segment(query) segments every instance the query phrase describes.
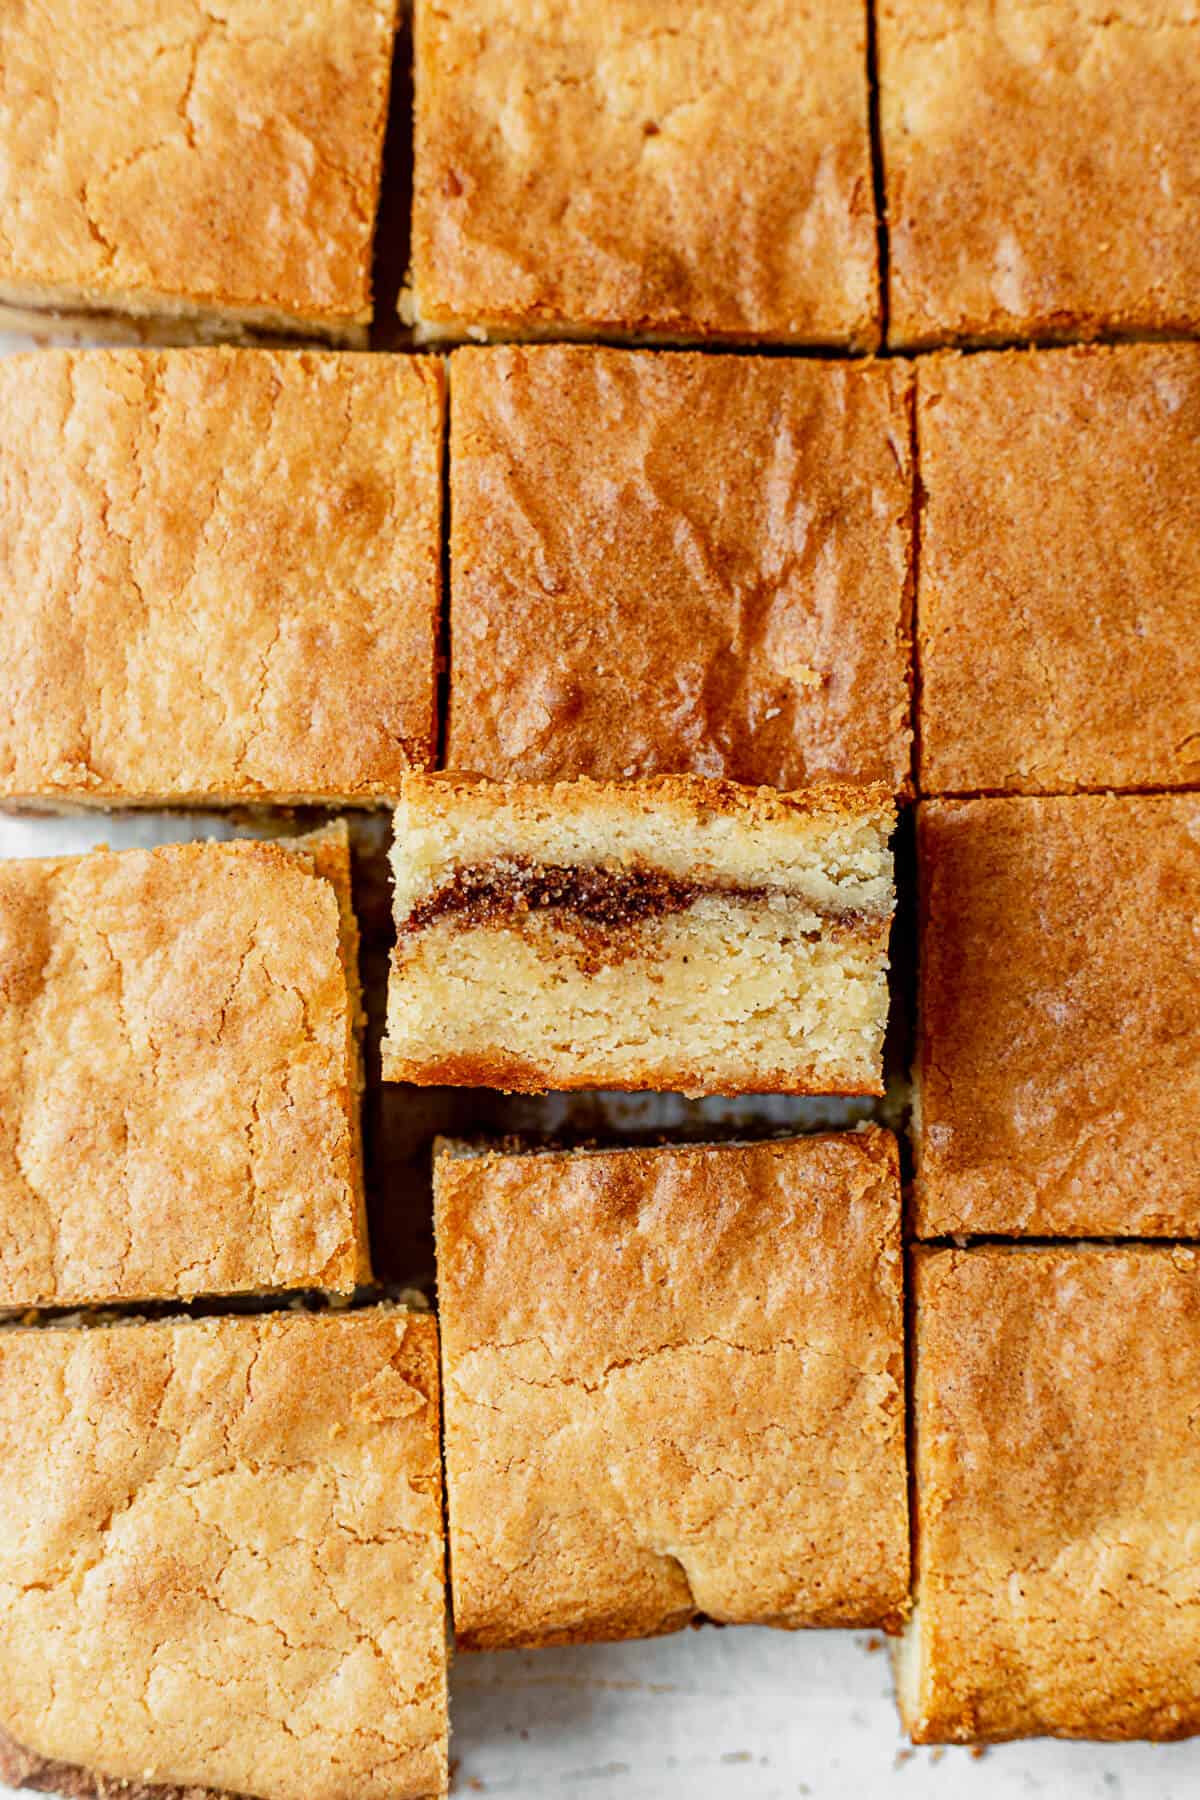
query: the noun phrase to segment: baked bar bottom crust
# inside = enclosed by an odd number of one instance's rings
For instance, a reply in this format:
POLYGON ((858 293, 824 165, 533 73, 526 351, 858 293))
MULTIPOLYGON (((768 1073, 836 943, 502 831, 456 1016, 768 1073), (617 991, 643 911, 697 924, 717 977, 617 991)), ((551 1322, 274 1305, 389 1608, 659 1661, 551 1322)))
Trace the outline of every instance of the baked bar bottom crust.
POLYGON ((725 330, 697 323, 672 329, 654 328, 645 319, 592 319, 582 324, 562 317, 498 316, 487 318, 424 314, 410 289, 401 294, 397 311, 402 323, 412 328, 414 345, 420 348, 442 348, 470 344, 529 344, 569 342, 592 343, 598 338, 615 340, 623 346, 653 348, 690 347, 711 344, 735 348, 772 344, 797 348, 871 351, 879 348, 879 332, 873 325, 852 332, 845 338, 780 329, 775 331, 725 330))
POLYGON ((234 1800, 211 1789, 136 1783, 108 1777, 76 1765, 46 1758, 24 1748, 0 1728, 0 1785, 62 1795, 65 1800, 234 1800))
POLYGON ((209 307, 173 295, 132 293, 126 296, 63 290, 26 290, 0 286, 0 330, 40 335, 49 331, 59 344, 141 344, 166 347, 210 343, 253 343, 258 339, 310 339, 341 348, 366 349, 369 336, 369 319, 326 319, 293 315, 267 307, 209 307))

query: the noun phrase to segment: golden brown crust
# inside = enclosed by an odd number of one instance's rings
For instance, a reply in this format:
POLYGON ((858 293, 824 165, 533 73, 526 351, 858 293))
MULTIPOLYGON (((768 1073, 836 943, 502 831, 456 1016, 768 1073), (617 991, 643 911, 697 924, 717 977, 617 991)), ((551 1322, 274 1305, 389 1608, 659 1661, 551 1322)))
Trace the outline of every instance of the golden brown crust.
POLYGON ((915 1224, 922 1237, 974 1232, 1040 1236, 1194 1236, 1200 1233, 1200 972, 1195 923, 1200 914, 1200 794, 1018 798, 922 802, 918 814, 921 986, 916 1068, 917 1098, 915 1224))
POLYGON ((1200 321, 1200 240, 1194 223, 1200 198, 1200 26, 1189 0, 1075 0, 1067 7, 1024 0, 881 0, 878 19, 881 124, 890 250, 889 342, 910 349, 957 341, 1062 340, 1117 333, 1194 332, 1200 321))
POLYGON ((402 799, 452 808, 463 802, 498 803, 505 800, 547 816, 589 809, 598 802, 625 813, 653 815, 668 807, 700 820, 722 816, 738 818, 752 825, 782 824, 809 818, 836 820, 844 816, 877 820, 885 831, 894 826, 896 811, 892 794, 884 784, 827 783, 794 792, 780 792, 769 786, 745 786, 735 781, 688 774, 658 775, 622 780, 593 779, 585 776, 561 780, 502 780, 450 770, 406 772, 401 781, 402 799))
POLYGON ((590 0, 461 0, 453 6, 419 0, 416 9, 416 148, 413 241, 414 302, 420 320, 457 329, 481 326, 508 335, 591 333, 674 339, 776 340, 874 346, 880 337, 876 239, 869 151, 865 8, 860 0, 842 0, 821 9, 799 9, 783 0, 630 0, 599 7, 590 0))
POLYGON ((1053 792, 1076 788, 1181 786, 1200 782, 1200 605, 1200 346, 1178 344, 938 357, 918 364, 918 429, 923 490, 918 618, 921 678, 920 785, 924 792, 1053 792))
POLYGON ((439 1298, 443 1331, 451 1558, 458 1642, 476 1648, 652 1634, 675 1629, 696 1614, 789 1626, 877 1622, 903 1612, 908 1584, 897 1146, 889 1134, 877 1130, 758 1144, 587 1153, 439 1155, 435 1165, 439 1298))
POLYGON ((358 1313, 276 1315, 68 1330, 11 1331, 0 1336, 0 1456, 12 1486, 0 1527, 0 1592, 7 1626, 0 1645, 0 1719, 12 1744, 29 1746, 23 1778, 66 1773, 69 1791, 128 1796, 161 1786, 271 1796, 273 1800, 339 1800, 348 1792, 384 1800, 446 1791, 445 1649, 436 1323, 391 1308, 358 1313))
POLYGON ((1200 1581, 1193 1552, 1200 1457, 1194 1416, 1200 1384, 1200 1259, 1186 1248, 1059 1249, 927 1252, 916 1259, 915 1431, 917 1582, 914 1622, 921 1672, 907 1694, 905 1722, 919 1743, 1043 1734, 1114 1739, 1180 1737, 1200 1730, 1196 1669, 1200 1648, 1200 1581))
POLYGON ((620 1075, 598 1066, 577 1072, 552 1060, 543 1065, 505 1052, 450 1054, 441 1057, 400 1054, 385 1041, 382 1047, 382 1080, 389 1082, 406 1082, 421 1086, 486 1088, 509 1094, 538 1094, 593 1090, 599 1083, 610 1092, 662 1091, 697 1098, 705 1096, 734 1098, 746 1095, 833 1093, 847 1097, 880 1095, 885 1091, 880 1078, 866 1076, 861 1065, 807 1067, 794 1063, 784 1069, 766 1069, 750 1056, 739 1068, 715 1073, 710 1063, 649 1059, 638 1073, 620 1075))
POLYGON ((301 1287, 347 1290, 370 1278, 358 1130, 358 1001, 352 928, 342 923, 350 879, 345 825, 313 839, 284 842, 202 843, 0 866, 0 1307, 65 1306, 301 1287))
POLYGON ((580 774, 606 779, 684 771, 788 789, 820 782, 875 781, 906 790, 910 763, 911 377, 900 365, 819 363, 553 346, 460 351, 452 358, 451 489, 451 673, 446 760, 453 768, 540 781, 580 774))
POLYGON ((499 1050, 494 1054, 473 1053, 448 1055, 441 1057, 406 1057, 391 1049, 385 1039, 381 1052, 381 1074, 384 1081, 409 1082, 423 1086, 488 1088, 505 1093, 541 1094, 552 1090, 561 1091, 558 1074, 499 1050))
POLYGON ((4 123, 0 128, 0 298, 21 305, 191 315, 235 330, 242 322, 352 337, 371 317, 370 262, 390 80, 396 0, 248 0, 232 14, 209 12, 178 0, 75 0, 68 17, 53 7, 7 7, 0 19, 0 63, 5 73, 4 123))
POLYGON ((444 376, 436 359, 244 350, 42 352, 0 360, 0 407, 9 426, 0 456, 0 793, 11 798, 98 804, 288 799, 376 802, 395 795, 404 769, 433 761, 436 726, 435 675, 440 587, 440 469, 444 376))

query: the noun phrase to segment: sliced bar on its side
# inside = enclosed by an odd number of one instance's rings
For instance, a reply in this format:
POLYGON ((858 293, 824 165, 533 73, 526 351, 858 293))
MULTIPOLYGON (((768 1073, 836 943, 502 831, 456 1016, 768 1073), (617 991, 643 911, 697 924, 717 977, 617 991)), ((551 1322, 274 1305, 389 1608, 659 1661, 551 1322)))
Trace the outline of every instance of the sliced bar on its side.
POLYGON ((893 894, 889 836, 895 812, 886 790, 829 787, 791 795, 691 777, 668 777, 623 784, 582 781, 543 786, 412 775, 404 783, 393 852, 397 928, 383 1056, 384 1079, 529 1091, 591 1087, 680 1090, 691 1093, 878 1093, 888 1000, 887 961, 893 894))

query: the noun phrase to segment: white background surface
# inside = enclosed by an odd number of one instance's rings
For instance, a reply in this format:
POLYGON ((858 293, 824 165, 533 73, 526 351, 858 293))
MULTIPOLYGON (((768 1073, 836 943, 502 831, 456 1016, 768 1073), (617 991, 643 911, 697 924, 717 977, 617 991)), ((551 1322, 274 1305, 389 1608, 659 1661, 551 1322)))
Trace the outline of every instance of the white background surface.
POLYGON ((518 1795, 577 1800, 774 1800, 807 1795, 826 1800, 1007 1800, 1042 1795, 1058 1800, 1193 1800, 1200 1792, 1200 1744, 1110 1746, 1042 1741, 991 1747, 978 1756, 965 1749, 911 1750, 900 1732, 892 1698, 887 1654, 876 1634, 836 1632, 779 1633, 766 1630, 707 1627, 648 1643, 459 1657, 451 1675, 451 1756, 459 1762, 454 1794, 518 1795))
MULTIPOLYGON (((992 1747, 979 1757, 964 1749, 912 1750, 901 1734, 893 1702, 887 1651, 878 1633, 788 1633, 707 1627, 652 1642, 460 1656, 451 1667, 452 1792, 553 1800, 778 1800, 811 1795, 821 1800, 1009 1800, 1038 1795, 1089 1800, 1200 1800, 1200 1739, 1183 1745, 1098 1745, 1039 1742, 992 1747)), ((147 813, 69 818, 0 816, 0 857, 67 854, 104 842, 118 848, 177 839, 297 829, 293 822, 147 813)), ((389 1091, 386 1123, 397 1139, 398 1183, 414 1145, 425 1145, 432 1128, 454 1128, 451 1097, 389 1091)), ((679 1125, 681 1113, 737 1119, 737 1104, 686 1108, 678 1100, 599 1100, 590 1116, 604 1124, 679 1125)), ((551 1129, 563 1120, 562 1101, 514 1107, 513 1128, 527 1128, 540 1110, 551 1129)), ((817 1124, 837 1109, 819 1102, 783 1115, 817 1124)), ((0 353, 31 343, 0 336, 0 353)), ((386 1203, 413 1204, 413 1197, 397 1191, 386 1203)), ((374 836, 382 843, 383 821, 374 821, 374 836)))

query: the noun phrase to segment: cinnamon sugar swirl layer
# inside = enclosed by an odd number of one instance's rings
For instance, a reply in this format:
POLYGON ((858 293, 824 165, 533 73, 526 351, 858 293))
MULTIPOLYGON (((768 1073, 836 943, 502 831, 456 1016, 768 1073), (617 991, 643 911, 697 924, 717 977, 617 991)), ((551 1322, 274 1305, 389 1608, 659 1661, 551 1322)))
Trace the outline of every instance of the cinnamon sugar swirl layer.
POLYGON ((686 776, 612 785, 583 781, 546 786, 486 782, 445 776, 409 779, 396 816, 395 873, 397 933, 384 1055, 384 1077, 423 1083, 480 1084, 522 1091, 574 1087, 675 1088, 694 1093, 879 1091, 892 894, 890 853, 891 801, 879 790, 839 790, 789 795, 686 776))

